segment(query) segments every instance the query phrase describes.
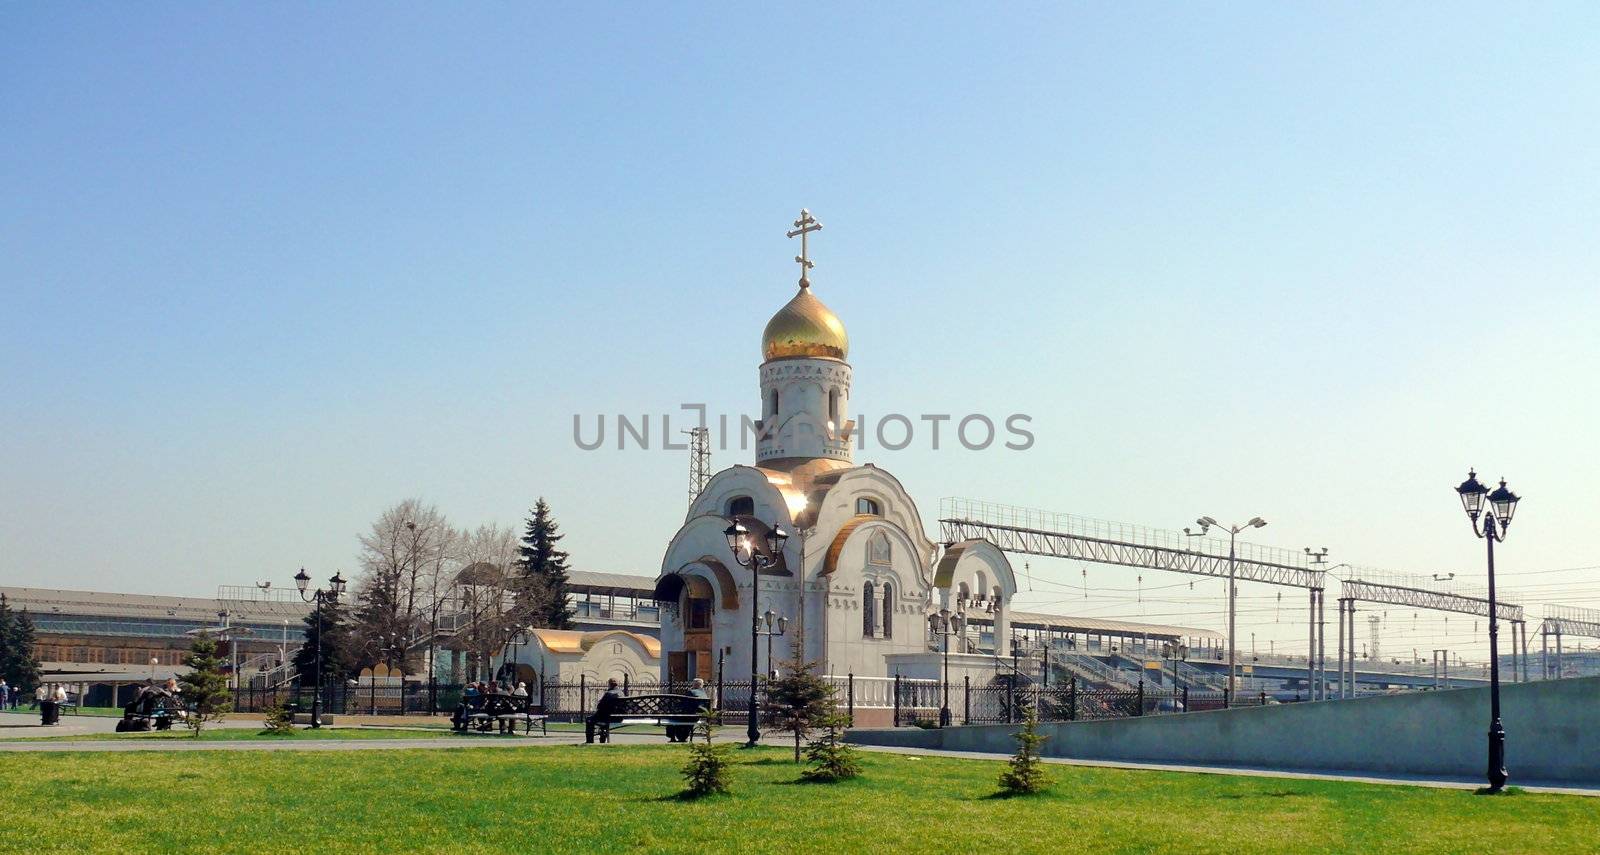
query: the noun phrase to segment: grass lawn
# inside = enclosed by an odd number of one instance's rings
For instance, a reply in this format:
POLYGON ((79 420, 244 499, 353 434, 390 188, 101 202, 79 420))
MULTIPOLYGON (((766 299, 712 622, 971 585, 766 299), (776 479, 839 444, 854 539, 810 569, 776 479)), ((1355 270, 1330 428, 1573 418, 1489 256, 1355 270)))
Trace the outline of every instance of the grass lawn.
POLYGON ((1332 782, 1051 766, 1058 787, 1042 798, 993 798, 999 762, 868 753, 865 778, 837 785, 803 784, 781 748, 737 753, 733 795, 688 802, 675 799, 684 747, 617 745, 325 753, 181 753, 0 755, 0 778, 8 782, 7 836, 42 852, 405 852, 700 853, 797 851, 841 854, 861 852, 1218 852, 1593 852, 1600 837, 1600 801, 1591 798, 1524 794, 1482 798, 1465 791, 1332 782))

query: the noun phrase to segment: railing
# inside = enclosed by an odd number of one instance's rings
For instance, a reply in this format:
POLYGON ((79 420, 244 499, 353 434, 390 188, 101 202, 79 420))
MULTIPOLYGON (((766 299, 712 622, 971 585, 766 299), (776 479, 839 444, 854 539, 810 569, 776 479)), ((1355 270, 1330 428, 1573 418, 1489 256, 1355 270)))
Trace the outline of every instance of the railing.
POLYGON ((951 724, 1014 723, 1020 721, 1029 708, 1036 710, 1041 721, 1087 721, 1266 705, 1280 703, 1267 692, 1229 693, 1221 691, 1157 690, 1140 683, 1131 689, 1092 687, 1073 679, 1062 685, 1045 686, 1038 684, 1012 686, 1003 682, 975 686, 969 681, 947 684, 925 681, 903 687, 894 715, 894 726, 935 726, 946 714, 945 702, 948 698, 948 718, 951 724))

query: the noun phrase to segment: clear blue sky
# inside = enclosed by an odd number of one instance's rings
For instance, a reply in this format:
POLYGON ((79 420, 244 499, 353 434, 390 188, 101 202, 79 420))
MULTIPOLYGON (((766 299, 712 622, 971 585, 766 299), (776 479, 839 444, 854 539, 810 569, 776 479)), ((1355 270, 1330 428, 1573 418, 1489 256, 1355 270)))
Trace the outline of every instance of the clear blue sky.
MULTIPOLYGON (((1472 464, 1528 495, 1502 557, 1509 585, 1558 601, 1600 606, 1600 571, 1516 576, 1596 564, 1600 252, 1600 9, 1593 4, 1144 7, 809 5, 773 12, 648 6, 27 4, 0 12, 0 582, 205 595, 217 585, 353 567, 357 534, 388 504, 416 494, 461 523, 516 522, 539 494, 552 501, 578 567, 653 574, 683 511, 687 460, 681 451, 578 452, 570 439, 572 413, 662 413, 694 400, 733 414, 755 409, 759 331, 794 289, 788 223, 805 204, 828 226, 814 244, 816 291, 849 325, 858 411, 1031 413, 1038 442, 1030 452, 870 451, 917 495, 931 528, 940 495, 971 496, 1173 528, 1202 515, 1272 520, 1261 542, 1332 547, 1334 561, 1482 576, 1481 554, 1450 489, 1472 464)), ((1131 605, 1127 572, 1101 568, 1060 609, 1212 620, 1217 602, 1131 605)), ((1035 573, 1076 585, 1080 568, 1035 561, 1035 573)), ((751 458, 731 451, 713 456, 716 468, 751 458)))

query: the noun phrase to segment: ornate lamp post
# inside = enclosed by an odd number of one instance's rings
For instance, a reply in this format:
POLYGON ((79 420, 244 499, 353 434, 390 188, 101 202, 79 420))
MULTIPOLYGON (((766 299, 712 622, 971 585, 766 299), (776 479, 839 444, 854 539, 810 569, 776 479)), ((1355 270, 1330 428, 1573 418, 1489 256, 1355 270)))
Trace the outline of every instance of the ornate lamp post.
POLYGON ((930 633, 941 637, 943 662, 942 703, 939 715, 939 727, 947 727, 951 725, 952 719, 949 703, 949 640, 951 636, 960 636, 965 630, 966 617, 961 608, 964 604, 958 601, 958 610, 954 612, 948 609, 942 609, 938 612, 929 616, 930 633))
POLYGON ((1477 480, 1475 471, 1469 469, 1469 478, 1456 488, 1476 536, 1486 541, 1488 582, 1491 696, 1491 723, 1488 735, 1488 760, 1487 779, 1490 793, 1500 792, 1508 779, 1504 758, 1505 735, 1500 714, 1497 607, 1494 568, 1494 543, 1503 541, 1520 497, 1508 490, 1504 479, 1500 480, 1499 487, 1492 492, 1477 480), (1491 508, 1484 508, 1485 496, 1491 508))
MULTIPOLYGON (((1242 525, 1223 526, 1229 533, 1228 611, 1227 615, 1228 635, 1228 673, 1227 696, 1231 700, 1236 684, 1236 535, 1247 528, 1260 528, 1268 524, 1260 517, 1254 517, 1242 525)), ((1204 536, 1209 527, 1221 525, 1214 518, 1208 516, 1198 519, 1197 523, 1201 528, 1199 535, 1204 536)), ((1190 534, 1189 530, 1185 528, 1185 534, 1190 534)))
POLYGON ((315 694, 313 699, 311 728, 319 729, 321 725, 321 709, 323 689, 322 638, 324 627, 322 620, 322 606, 324 602, 336 602, 346 589, 346 582, 338 572, 330 579, 327 588, 320 588, 309 592, 310 577, 302 567, 294 578, 299 594, 305 602, 316 602, 315 621, 317 629, 315 648, 315 667, 316 671, 315 694))
POLYGON ((756 634, 767 638, 766 651, 769 679, 776 673, 773 663, 773 652, 772 648, 773 638, 782 636, 786 633, 787 616, 779 616, 769 608, 757 621, 756 634), (760 628, 763 620, 765 629, 760 628))
POLYGON ((759 575, 761 571, 776 564, 780 559, 789 534, 775 525, 770 528, 765 538, 767 550, 763 554, 757 547, 746 527, 736 521, 723 532, 738 565, 752 570, 751 602, 753 614, 751 640, 751 693, 746 747, 754 747, 759 741, 757 690, 759 683, 759 639, 761 635, 762 616, 757 610, 756 599, 759 589, 759 575))
POLYGON ((1187 660, 1188 652, 1187 646, 1175 641, 1166 643, 1163 650, 1164 656, 1172 661, 1172 668, 1173 680, 1172 689, 1176 708, 1177 695, 1180 680, 1179 663, 1187 660))

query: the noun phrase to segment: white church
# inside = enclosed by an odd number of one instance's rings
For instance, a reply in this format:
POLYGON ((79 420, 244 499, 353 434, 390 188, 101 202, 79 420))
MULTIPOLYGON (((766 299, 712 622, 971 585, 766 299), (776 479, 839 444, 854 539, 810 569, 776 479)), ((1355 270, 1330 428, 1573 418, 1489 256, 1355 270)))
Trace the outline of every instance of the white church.
MULTIPOLYGON (((830 675, 938 677, 942 657, 930 649, 929 615, 960 607, 992 626, 992 640, 1009 639, 1008 608, 1018 587, 1007 556, 991 542, 977 540, 941 545, 924 531, 914 498, 888 470, 853 461, 849 343, 843 323, 812 291, 805 237, 821 226, 804 210, 790 235, 802 237, 800 289, 769 319, 762 337, 759 382, 761 412, 754 465, 734 465, 715 474, 694 502, 665 553, 654 594, 661 603, 661 680, 678 683, 697 677, 714 680, 719 665, 728 681, 770 671, 792 658, 792 645, 799 640, 803 656, 830 675), (772 639, 772 663, 767 658, 768 638, 752 639, 752 624, 770 612, 784 619, 784 635, 772 639), (730 548, 729 528, 741 524, 756 555, 730 548), (789 536, 776 555, 767 548, 768 534, 775 526, 789 536)), ((950 647, 966 670, 998 663, 959 640, 950 647)))

